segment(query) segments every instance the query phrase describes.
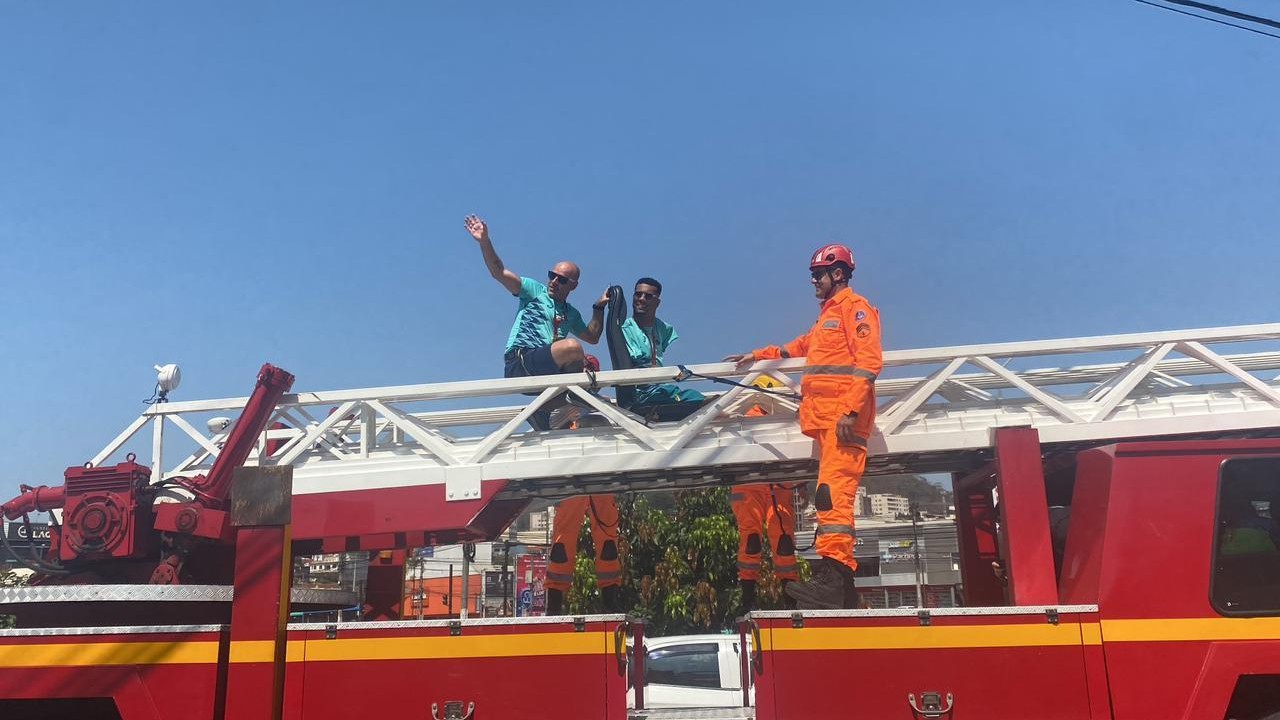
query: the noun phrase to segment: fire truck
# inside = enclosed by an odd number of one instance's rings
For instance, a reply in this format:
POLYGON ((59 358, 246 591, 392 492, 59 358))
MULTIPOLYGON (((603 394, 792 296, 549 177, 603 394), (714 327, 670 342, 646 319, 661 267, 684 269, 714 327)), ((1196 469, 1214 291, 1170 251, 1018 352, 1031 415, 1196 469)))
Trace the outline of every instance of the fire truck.
POLYGON ((0 589, 0 614, 14 615, 18 627, 0 632, 0 717, 161 719, 564 718, 984 718, 1280 718, 1280 324, 889 351, 875 389, 881 404, 868 473, 950 473, 955 494, 963 603, 957 608, 753 612, 738 621, 742 709, 646 710, 643 642, 644 621, 622 615, 408 621, 400 617, 404 548, 492 540, 527 508, 573 495, 811 479, 815 468, 813 442, 799 432, 791 398, 771 396, 775 413, 747 416, 763 391, 751 384, 765 374, 797 392, 803 359, 761 362, 741 371, 728 364, 290 394, 292 375, 267 365, 251 398, 154 403, 84 464, 70 468, 61 487, 28 488, 1 509, 12 522, 53 510, 54 546, 30 562, 41 572, 31 587, 0 589), (353 600, 339 592, 290 593, 292 557, 345 550, 371 553, 365 619, 352 622, 288 622, 289 609, 342 607, 353 600), (728 384, 683 418, 643 417, 618 407, 609 397, 633 386, 697 376, 728 384), (531 414, 567 393, 602 420, 573 430, 529 431, 531 414))

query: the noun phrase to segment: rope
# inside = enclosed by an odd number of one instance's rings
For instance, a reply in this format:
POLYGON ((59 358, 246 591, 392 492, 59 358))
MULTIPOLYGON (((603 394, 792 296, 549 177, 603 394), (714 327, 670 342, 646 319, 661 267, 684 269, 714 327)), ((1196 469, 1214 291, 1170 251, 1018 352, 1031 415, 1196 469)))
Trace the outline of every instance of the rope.
POLYGON ((677 365, 680 371, 674 379, 676 383, 692 378, 704 379, 713 382, 743 388, 757 392, 780 396, 798 401, 802 399, 800 394, 789 391, 774 390, 747 384, 724 378, 708 376, 693 372, 683 365, 677 365))

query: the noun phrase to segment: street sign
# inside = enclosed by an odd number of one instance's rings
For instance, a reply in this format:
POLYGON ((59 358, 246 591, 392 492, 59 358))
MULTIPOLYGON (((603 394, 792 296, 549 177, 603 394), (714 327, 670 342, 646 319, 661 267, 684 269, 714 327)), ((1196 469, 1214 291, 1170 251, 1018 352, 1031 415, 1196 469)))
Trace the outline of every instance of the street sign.
POLYGON ((12 546, 17 547, 31 547, 44 548, 50 545, 51 540, 49 523, 32 523, 8 522, 6 529, 6 535, 12 546))

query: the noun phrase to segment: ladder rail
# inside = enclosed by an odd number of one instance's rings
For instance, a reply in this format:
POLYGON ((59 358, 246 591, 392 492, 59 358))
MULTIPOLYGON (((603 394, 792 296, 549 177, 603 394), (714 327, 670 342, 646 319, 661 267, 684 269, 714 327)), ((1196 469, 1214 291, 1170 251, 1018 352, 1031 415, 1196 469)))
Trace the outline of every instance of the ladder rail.
MULTIPOLYGON (((674 381, 677 367, 633 370, 298 393, 284 396, 273 419, 284 426, 266 429, 251 462, 295 465, 303 491, 328 479, 415 469, 421 482, 442 482, 448 471, 483 466, 483 477, 526 479, 573 476, 645 478, 654 473, 697 475, 699 462, 710 468, 770 466, 792 474, 812 455, 812 444, 795 428, 795 403, 775 403, 775 413, 765 418, 741 418, 753 392, 734 388, 681 422, 652 425, 587 390, 674 381), (576 395, 609 421, 609 426, 570 433, 517 432, 524 418, 565 391, 576 395), (435 402, 465 405, 456 409, 423 409, 435 402), (514 406, 507 397, 535 395, 514 406)), ((873 454, 946 453, 986 447, 992 426, 1026 423, 1044 429, 1047 438, 1086 440, 1280 427, 1280 378, 1258 378, 1257 373, 1280 371, 1280 349, 1226 355, 1209 345, 1280 340, 1280 323, 1233 327, 885 352, 886 375, 875 383, 884 408, 871 444, 873 454), (1131 353, 1131 360, 1015 370, 1011 366, 1042 357, 1122 351, 1131 353), (915 367, 923 374, 899 378, 915 367)), ((216 459, 224 433, 202 433, 190 416, 238 410, 248 398, 161 403, 151 406, 93 458, 93 465, 104 463, 151 425, 155 479, 196 471, 216 459), (164 446, 176 443, 196 448, 165 452, 164 446), (160 473, 165 455, 181 459, 160 473)), ((700 375, 747 381, 765 372, 795 384, 805 360, 761 361, 741 370, 728 362, 691 366, 700 375)))

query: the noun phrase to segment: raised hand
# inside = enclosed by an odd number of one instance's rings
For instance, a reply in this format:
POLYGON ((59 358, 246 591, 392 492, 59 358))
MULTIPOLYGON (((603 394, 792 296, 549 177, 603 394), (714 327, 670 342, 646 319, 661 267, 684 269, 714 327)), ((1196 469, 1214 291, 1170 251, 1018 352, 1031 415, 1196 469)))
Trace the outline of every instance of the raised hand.
POLYGON ((464 223, 467 230, 477 242, 483 242, 489 240, 487 225, 484 220, 473 214, 465 216, 464 223))
POLYGON ((727 355, 722 361, 727 362, 734 362, 739 369, 740 369, 754 362, 754 354, 749 352, 747 353, 727 355))

